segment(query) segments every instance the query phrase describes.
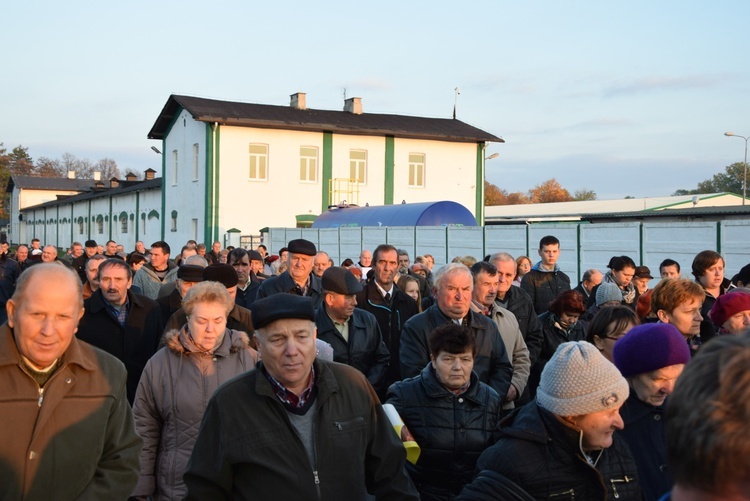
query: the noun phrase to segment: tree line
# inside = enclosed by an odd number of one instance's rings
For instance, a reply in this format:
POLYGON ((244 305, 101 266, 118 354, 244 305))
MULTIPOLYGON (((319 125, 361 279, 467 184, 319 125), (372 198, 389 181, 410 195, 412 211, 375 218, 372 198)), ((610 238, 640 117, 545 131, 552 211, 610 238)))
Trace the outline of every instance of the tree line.
POLYGON ((508 205, 575 201, 594 200, 598 198, 593 190, 583 189, 576 190, 572 195, 567 189, 563 188, 554 177, 537 185, 525 193, 521 192, 515 192, 511 193, 485 180, 485 205, 508 205))

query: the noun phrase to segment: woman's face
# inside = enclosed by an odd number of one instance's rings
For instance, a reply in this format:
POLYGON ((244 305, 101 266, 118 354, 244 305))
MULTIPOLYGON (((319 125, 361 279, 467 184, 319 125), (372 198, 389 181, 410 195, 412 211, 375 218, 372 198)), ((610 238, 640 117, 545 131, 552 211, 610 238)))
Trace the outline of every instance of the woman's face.
POLYGON ((196 345, 203 350, 208 351, 212 351, 221 343, 226 329, 227 313, 224 305, 214 302, 205 302, 196 304, 188 318, 188 329, 196 345))
POLYGON ((594 344, 600 351, 605 358, 614 364, 613 353, 613 349, 616 341, 622 337, 634 327, 633 323, 628 323, 624 330, 618 334, 612 333, 613 324, 609 325, 607 330, 608 334, 602 336, 601 338, 598 334, 593 336, 594 344))
POLYGON ((705 289, 715 289, 720 287, 724 279, 724 263, 721 259, 706 269, 703 275, 698 280, 705 289))
POLYGON ((631 267, 625 267, 618 271, 612 269, 612 275, 617 285, 622 289, 628 286, 632 281, 635 274, 635 268, 631 267))
POLYGON ((407 282, 407 283, 403 292, 414 299, 415 301, 419 301, 419 284, 415 281, 411 280, 407 282))
POLYGON ((457 354, 449 353, 445 351, 440 351, 436 357, 431 356, 433 368, 435 369, 438 378, 443 385, 452 390, 457 390, 464 386, 469 382, 474 363, 474 358, 470 350, 463 353, 457 354))
POLYGON ((578 320, 581 314, 572 312, 563 312, 560 317, 559 320, 563 328, 567 329, 573 326, 578 320))
POLYGON ((527 259, 523 259, 517 268, 517 273, 518 277, 522 277, 523 276, 529 272, 531 268, 531 262, 527 259))

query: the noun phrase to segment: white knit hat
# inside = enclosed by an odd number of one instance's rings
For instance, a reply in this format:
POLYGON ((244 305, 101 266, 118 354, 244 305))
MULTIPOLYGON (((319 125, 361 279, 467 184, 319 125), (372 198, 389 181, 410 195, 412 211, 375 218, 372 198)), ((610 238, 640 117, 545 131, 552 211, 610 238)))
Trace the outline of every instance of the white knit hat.
POLYGON ((629 386, 616 367, 604 357, 594 345, 584 341, 562 343, 543 369, 536 397, 538 404, 545 409, 559 416, 579 416, 619 406, 625 401, 629 394, 629 386))

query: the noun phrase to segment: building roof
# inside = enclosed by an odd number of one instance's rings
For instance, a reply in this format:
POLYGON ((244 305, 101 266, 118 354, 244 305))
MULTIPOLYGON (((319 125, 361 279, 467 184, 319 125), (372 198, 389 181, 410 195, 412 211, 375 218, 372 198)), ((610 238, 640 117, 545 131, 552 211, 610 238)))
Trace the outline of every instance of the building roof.
POLYGON ((76 195, 59 197, 58 199, 21 209, 20 212, 39 209, 47 207, 53 207, 59 205, 65 205, 81 201, 105 197, 109 197, 136 191, 143 191, 151 189, 160 189, 162 184, 162 178, 154 178, 156 179, 132 182, 120 182, 120 186, 116 188, 101 188, 76 195))
POLYGON ((714 194, 670 196, 666 197, 581 201, 549 203, 490 206, 485 207, 485 220, 486 224, 535 220, 540 221, 551 221, 580 220, 603 214, 624 214, 661 211, 667 209, 675 209, 740 206, 742 202, 742 197, 732 193, 718 193, 714 194))
POLYGON ((697 219, 704 218, 712 220, 718 218, 720 219, 732 216, 750 216, 750 205, 733 205, 731 206, 691 207, 679 208, 670 207, 664 210, 660 210, 612 213, 603 213, 584 216, 580 219, 587 221, 605 222, 618 221, 622 219, 636 219, 673 218, 686 218, 697 219))
POLYGON ((451 201, 438 201, 419 203, 361 207, 353 206, 340 206, 331 208, 316 218, 312 226, 314 228, 363 227, 414 226, 477 226, 476 220, 469 210, 461 204, 451 201))
POLYGON ((94 187, 96 181, 92 179, 74 179, 54 177, 25 176, 23 175, 12 175, 7 185, 6 192, 12 192, 15 186, 21 189, 26 189, 58 191, 87 191, 94 187))
POLYGON ((485 141, 503 143, 503 139, 494 135, 455 119, 429 118, 400 115, 363 113, 359 114, 343 111, 300 109, 288 106, 267 105, 226 101, 179 95, 171 95, 148 134, 148 139, 164 139, 171 125, 182 109, 187 110, 195 120, 210 123, 217 122, 224 125, 339 133, 361 135, 393 136, 404 138, 467 142, 485 141))

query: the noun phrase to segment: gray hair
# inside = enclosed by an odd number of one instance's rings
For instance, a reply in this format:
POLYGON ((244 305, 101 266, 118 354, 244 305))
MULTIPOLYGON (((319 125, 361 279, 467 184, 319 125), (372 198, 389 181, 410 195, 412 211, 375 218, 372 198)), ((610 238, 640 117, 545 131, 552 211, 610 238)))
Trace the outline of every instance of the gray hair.
POLYGON ((515 258, 510 254, 506 252, 499 252, 491 255, 489 261, 490 263, 495 264, 495 262, 513 262, 515 265, 515 258))
POLYGON ((473 284, 473 278, 470 269, 462 263, 449 263, 442 267, 435 273, 434 283, 434 287, 437 291, 440 289, 443 281, 450 275, 458 273, 465 273, 471 278, 473 284))

